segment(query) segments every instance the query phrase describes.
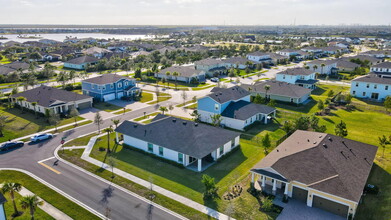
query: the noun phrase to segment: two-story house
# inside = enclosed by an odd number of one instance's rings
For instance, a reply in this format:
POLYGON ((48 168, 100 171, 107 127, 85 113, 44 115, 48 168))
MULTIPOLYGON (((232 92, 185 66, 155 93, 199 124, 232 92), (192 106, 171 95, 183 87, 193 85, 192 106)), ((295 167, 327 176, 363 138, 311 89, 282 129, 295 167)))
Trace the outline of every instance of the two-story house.
POLYGON ((299 55, 298 50, 294 49, 282 49, 284 50, 280 50, 276 52, 277 54, 290 58, 288 57, 295 56, 299 55))
POLYGON ((248 126, 257 121, 267 124, 270 120, 272 115, 275 115, 276 109, 265 105, 256 104, 250 102, 250 92, 238 86, 235 86, 230 88, 220 88, 216 87, 212 89, 210 94, 198 100, 198 106, 197 110, 200 115, 200 120, 209 123, 213 123, 213 119, 214 115, 221 115, 221 125, 227 127, 239 130, 244 130, 248 126))
POLYGON ((140 94, 141 90, 140 88, 136 87, 136 83, 135 79, 130 78, 114 74, 105 74, 92 78, 87 79, 82 81, 82 90, 83 94, 91 96, 100 101, 108 101, 116 99, 120 99, 123 97, 132 97, 136 96, 140 94))
POLYGON ((337 60, 317 60, 307 63, 307 65, 309 68, 310 69, 321 74, 329 75, 337 73, 337 60))
POLYGON ((353 96, 361 98, 369 98, 378 101, 384 101, 384 100, 387 96, 391 96, 391 78, 389 77, 385 77, 381 75, 377 74, 371 73, 369 75, 363 76, 358 77, 351 81, 351 87, 350 92, 353 96))
POLYGON ((386 77, 391 77, 391 62, 385 62, 381 63, 374 65, 370 68, 370 71, 380 75, 382 75, 386 77))
POLYGON ((315 71, 311 70, 312 69, 300 68, 290 68, 276 74, 276 81, 285 82, 292 84, 295 84, 302 87, 310 89, 315 89, 316 87, 316 83, 317 83, 315 71))
POLYGON ((272 63, 272 58, 271 60, 270 54, 258 51, 255 52, 247 54, 247 59, 255 63, 263 63, 268 64, 272 63))
POLYGON ((247 68, 248 64, 253 62, 243 57, 232 57, 224 60, 222 60, 227 68, 234 68, 243 69, 247 68))
POLYGON ((322 49, 317 47, 309 46, 307 47, 305 47, 301 49, 301 50, 309 53, 315 56, 322 55, 323 53, 322 49))
POLYGON ((208 76, 212 76, 215 74, 220 74, 218 75, 226 74, 227 72, 227 70, 224 64, 226 64, 224 62, 218 59, 208 58, 206 59, 205 59, 194 62, 195 65, 195 69, 198 70, 204 71, 208 76))
POLYGON ((154 74, 156 78, 158 78, 162 79, 163 78, 171 80, 175 80, 187 83, 192 83, 193 80, 196 80, 198 82, 205 82, 206 76, 205 71, 197 69, 193 65, 191 66, 173 66, 163 69, 159 72, 154 74), (174 75, 175 72, 179 74, 176 76, 174 75), (167 72, 169 72, 169 75, 167 75, 167 72))

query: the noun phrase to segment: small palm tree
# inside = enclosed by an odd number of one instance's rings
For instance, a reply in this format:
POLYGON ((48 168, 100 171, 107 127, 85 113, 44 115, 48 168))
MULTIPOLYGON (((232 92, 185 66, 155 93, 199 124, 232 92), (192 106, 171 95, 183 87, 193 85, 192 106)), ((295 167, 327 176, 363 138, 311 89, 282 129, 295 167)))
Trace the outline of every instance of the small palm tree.
POLYGON ((115 130, 117 128, 120 122, 120 119, 113 119, 111 120, 115 126, 115 130))
POLYGON ((268 90, 269 92, 270 89, 270 85, 266 85, 264 86, 265 92, 265 97, 267 101, 268 90))
POLYGON ((35 102, 32 102, 31 105, 33 106, 34 110, 35 117, 37 118, 36 105, 39 103, 35 102))
POLYGON ((172 73, 173 76, 175 76, 175 89, 177 89, 177 77, 180 76, 180 73, 179 73, 175 71, 175 72, 172 73))
POLYGON ((169 80, 168 80, 170 75, 172 74, 168 71, 164 74, 166 75, 167 87, 168 89, 169 87, 169 80))
POLYGON ((2 192, 5 193, 9 193, 12 201, 13 202, 14 210, 14 214, 16 217, 19 213, 17 209, 16 203, 15 200, 15 192, 19 192, 20 191, 22 187, 21 184, 17 183, 5 182, 2 187, 2 192))
POLYGON ((163 112, 161 113, 164 115, 165 112, 168 111, 167 107, 162 106, 158 109, 163 112))
POLYGON ((321 63, 320 67, 321 65, 321 73, 324 74, 323 71, 323 70, 326 65, 323 63, 321 63))
POLYGON ((315 66, 314 64, 313 69, 315 72, 318 68, 318 66, 316 65, 315 66))
POLYGON ((22 102, 28 100, 24 97, 22 96, 18 96, 20 97, 17 97, 17 101, 19 102, 22 112, 24 112, 24 108, 22 104, 22 102))
POLYGON ((108 147, 107 152, 109 153, 111 152, 110 147, 110 133, 114 132, 113 128, 112 127, 112 126, 109 127, 104 129, 103 131, 107 133, 108 137, 107 136, 108 140, 108 147))
POLYGON ((31 219, 33 220, 34 218, 34 214, 38 205, 42 205, 43 203, 43 201, 40 201, 36 195, 30 195, 22 197, 20 203, 23 209, 25 210, 29 209, 30 211, 31 219))

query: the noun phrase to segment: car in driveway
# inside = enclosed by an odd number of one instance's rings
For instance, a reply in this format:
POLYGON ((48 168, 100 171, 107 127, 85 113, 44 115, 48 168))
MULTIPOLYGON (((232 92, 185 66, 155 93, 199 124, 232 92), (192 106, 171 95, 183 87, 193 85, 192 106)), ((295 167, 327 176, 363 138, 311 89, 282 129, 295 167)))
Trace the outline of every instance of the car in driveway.
POLYGON ((219 78, 215 77, 214 77, 210 79, 212 82, 219 82, 219 78))
POLYGON ((31 142, 35 142, 44 140, 51 139, 53 136, 53 134, 49 133, 42 133, 44 134, 39 134, 34 136, 30 138, 31 142))
POLYGON ((4 152, 14 149, 21 147, 25 144, 24 143, 23 141, 11 141, 4 143, 0 145, 0 152, 4 152))

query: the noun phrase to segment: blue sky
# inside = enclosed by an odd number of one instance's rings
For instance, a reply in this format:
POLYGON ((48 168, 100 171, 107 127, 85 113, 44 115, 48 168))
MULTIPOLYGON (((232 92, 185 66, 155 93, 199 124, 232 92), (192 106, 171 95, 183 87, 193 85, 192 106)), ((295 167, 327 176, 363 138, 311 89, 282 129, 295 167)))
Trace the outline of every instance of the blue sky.
POLYGON ((291 25, 296 17, 296 24, 307 24, 311 25, 318 24, 334 25, 345 24, 361 24, 384 25, 391 24, 391 0, 260 0, 0 0, 0 23, 5 24, 97 24, 108 25, 112 24, 129 25, 145 25, 149 24, 156 25, 220 25, 224 24, 231 25, 291 25))

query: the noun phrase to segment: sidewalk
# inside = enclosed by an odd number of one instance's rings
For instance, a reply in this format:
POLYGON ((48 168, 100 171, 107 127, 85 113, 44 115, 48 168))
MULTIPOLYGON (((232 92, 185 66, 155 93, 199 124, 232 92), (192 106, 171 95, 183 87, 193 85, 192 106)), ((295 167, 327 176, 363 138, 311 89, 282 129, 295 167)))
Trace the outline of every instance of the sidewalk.
MULTIPOLYGON (((193 201, 187 198, 158 186, 147 181, 132 175, 121 170, 116 168, 113 169, 115 174, 127 179, 138 184, 147 188, 152 188, 152 190, 170 198, 199 211, 212 217, 216 219, 224 220, 233 219, 228 216, 208 207, 193 201)), ((105 135, 106 134, 102 134, 91 138, 84 151, 81 158, 86 161, 95 165, 103 168, 111 172, 111 167, 107 164, 101 162, 89 156, 96 141, 98 137, 105 135)))

